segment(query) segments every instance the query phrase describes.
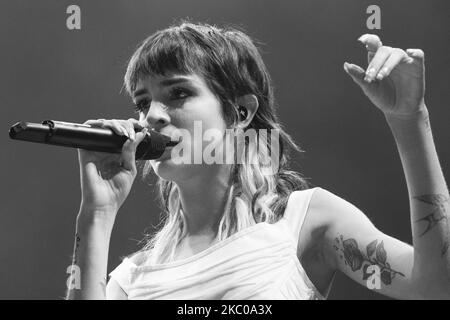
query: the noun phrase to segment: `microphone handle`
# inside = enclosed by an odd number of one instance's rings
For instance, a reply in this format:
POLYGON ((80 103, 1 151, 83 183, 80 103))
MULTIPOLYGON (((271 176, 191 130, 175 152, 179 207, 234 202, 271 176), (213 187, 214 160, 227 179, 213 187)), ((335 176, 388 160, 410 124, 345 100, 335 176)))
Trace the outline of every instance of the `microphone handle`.
MULTIPOLYGON (((44 120, 42 124, 27 122, 19 122, 12 126, 9 131, 9 135, 12 139, 74 148, 111 153, 121 153, 123 145, 128 138, 125 136, 116 135, 111 129, 92 127, 88 125, 50 120, 44 120)), ((136 160, 146 160, 159 158, 163 153, 167 145, 175 145, 171 141, 170 137, 163 135, 151 130, 137 147, 135 156, 136 160)))

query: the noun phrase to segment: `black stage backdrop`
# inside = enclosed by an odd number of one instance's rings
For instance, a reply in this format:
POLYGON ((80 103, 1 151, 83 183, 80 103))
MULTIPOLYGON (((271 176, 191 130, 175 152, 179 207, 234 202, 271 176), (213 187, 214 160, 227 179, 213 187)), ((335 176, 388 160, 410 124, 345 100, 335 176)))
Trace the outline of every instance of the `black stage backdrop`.
MULTIPOLYGON (((10 140, 7 133, 10 126, 18 121, 38 122, 49 119, 81 123, 88 119, 107 118, 127 119, 133 116, 130 99, 121 90, 126 63, 138 43, 157 29, 165 28, 177 19, 189 17, 195 20, 218 24, 226 23, 244 27, 250 35, 264 43, 262 51, 274 81, 280 116, 287 129, 306 152, 294 158, 294 169, 301 171, 315 184, 333 192, 354 204, 367 214, 380 230, 411 244, 408 196, 404 176, 394 140, 382 114, 368 101, 342 68, 344 60, 366 67, 366 50, 356 39, 363 33, 377 33, 385 44, 405 48, 422 48, 426 54, 426 96, 435 142, 443 169, 448 181, 450 166, 449 100, 449 1, 413 1, 257 0, 188 0, 132 1, 0 0, 0 19, 0 124, 2 128, 0 162, 1 169, 0 234, 0 299, 61 299, 64 295, 73 245, 76 214, 80 203, 79 169, 76 150, 10 140), (67 30, 67 6, 75 4, 81 8, 81 30, 67 30), (367 30, 367 6, 374 4, 381 8, 381 30, 367 30)), ((159 211, 155 201, 156 193, 138 178, 127 200, 118 215, 112 237, 108 271, 112 270, 120 261, 120 257, 135 251, 146 227, 148 232, 158 221, 159 211)), ((337 275, 329 299, 385 299, 380 295, 356 284, 342 275, 337 275)))

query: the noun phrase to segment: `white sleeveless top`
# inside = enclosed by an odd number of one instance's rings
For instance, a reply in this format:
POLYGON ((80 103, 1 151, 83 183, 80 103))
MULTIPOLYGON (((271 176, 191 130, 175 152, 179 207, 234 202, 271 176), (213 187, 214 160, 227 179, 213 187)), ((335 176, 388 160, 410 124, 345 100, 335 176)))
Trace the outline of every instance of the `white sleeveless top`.
POLYGON ((297 248, 300 231, 306 215, 312 194, 318 187, 306 190, 296 191, 290 195, 283 218, 274 224, 260 223, 244 229, 200 252, 190 257, 169 263, 151 265, 147 263, 146 252, 140 252, 129 258, 124 258, 122 263, 110 273, 111 278, 115 279, 128 296, 128 299, 177 299, 184 300, 203 299, 234 299, 238 300, 255 299, 325 299, 311 282, 297 257, 297 248))

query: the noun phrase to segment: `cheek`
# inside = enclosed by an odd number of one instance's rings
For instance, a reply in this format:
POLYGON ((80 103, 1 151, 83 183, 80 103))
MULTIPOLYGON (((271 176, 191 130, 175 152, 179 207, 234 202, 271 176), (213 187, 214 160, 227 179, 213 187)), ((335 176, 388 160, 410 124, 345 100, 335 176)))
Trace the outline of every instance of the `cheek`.
POLYGON ((226 124, 222 114, 222 107, 220 101, 214 97, 209 97, 199 98, 186 103, 182 111, 176 114, 177 122, 176 127, 186 129, 193 134, 194 132, 194 128, 198 128, 200 123, 203 131, 210 129, 217 129, 221 131, 225 131, 226 124))
POLYGON ((187 101, 184 106, 173 115, 173 125, 178 129, 184 129, 177 132, 183 136, 183 140, 186 139, 182 150, 188 150, 187 153, 181 152, 180 156, 194 159, 195 155, 201 154, 206 147, 219 146, 222 142, 222 138, 225 132, 226 127, 226 123, 222 115, 222 107, 220 101, 214 97, 204 97, 187 101))
POLYGON ((210 147, 220 145, 222 142, 222 138, 225 132, 226 124, 221 111, 221 105, 216 100, 208 105, 208 109, 203 112, 201 117, 202 131, 202 142, 197 141, 193 142, 197 145, 201 144, 203 150, 209 145, 210 147))
POLYGON ((201 117, 202 124, 205 129, 215 128, 220 130, 224 130, 226 126, 225 121, 222 114, 222 107, 220 102, 215 98, 211 98, 204 104, 204 108, 202 108, 201 117))

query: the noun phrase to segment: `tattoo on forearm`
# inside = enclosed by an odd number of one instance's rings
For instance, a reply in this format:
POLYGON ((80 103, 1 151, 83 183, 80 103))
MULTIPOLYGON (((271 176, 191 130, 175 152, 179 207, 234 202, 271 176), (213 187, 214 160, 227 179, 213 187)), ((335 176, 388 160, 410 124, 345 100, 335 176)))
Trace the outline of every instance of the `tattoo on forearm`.
POLYGON ((372 274, 367 272, 367 268, 371 265, 377 265, 380 269, 381 281, 386 285, 390 285, 395 276, 398 275, 405 277, 403 273, 392 269, 390 265, 387 261, 387 254, 382 240, 379 244, 377 239, 367 245, 365 253, 359 249, 357 241, 355 239, 351 238, 344 240, 344 236, 340 235, 335 239, 334 249, 340 253, 340 258, 344 261, 345 265, 349 266, 354 273, 362 269, 362 279, 367 280, 372 274))
POLYGON ((77 264, 77 256, 78 250, 80 243, 81 239, 78 234, 77 232, 75 235, 75 247, 73 257, 73 264, 77 264))
POLYGON ((444 224, 445 228, 445 232, 443 246, 441 250, 441 254, 445 255, 450 245, 450 228, 447 214, 446 205, 449 201, 449 197, 441 194, 428 194, 424 195, 416 196, 413 198, 423 202, 431 205, 435 208, 431 213, 422 218, 415 221, 415 223, 426 223, 424 231, 419 235, 420 237, 426 234, 440 223, 444 224))

